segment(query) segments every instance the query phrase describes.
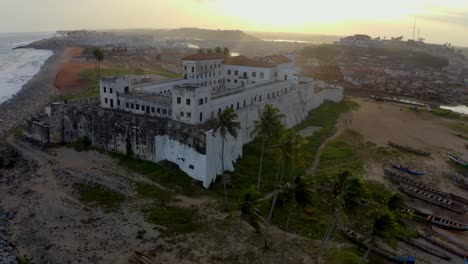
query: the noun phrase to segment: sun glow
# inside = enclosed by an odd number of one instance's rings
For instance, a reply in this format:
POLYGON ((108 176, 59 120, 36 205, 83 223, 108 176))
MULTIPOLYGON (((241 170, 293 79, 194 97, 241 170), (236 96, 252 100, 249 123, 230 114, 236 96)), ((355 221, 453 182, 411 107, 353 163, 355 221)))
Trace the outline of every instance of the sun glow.
POLYGON ((378 2, 374 0, 343 1, 331 0, 326 1, 304 0, 274 1, 262 0, 220 0, 210 2, 211 8, 216 12, 221 12, 225 14, 242 20, 248 23, 256 23, 262 27, 275 29, 282 28, 300 27, 316 23, 336 23, 345 22, 352 19, 380 20, 378 21, 401 19, 407 17, 416 11, 414 7, 404 1, 394 1, 378 2), (404 9, 401 4, 406 4, 404 9))

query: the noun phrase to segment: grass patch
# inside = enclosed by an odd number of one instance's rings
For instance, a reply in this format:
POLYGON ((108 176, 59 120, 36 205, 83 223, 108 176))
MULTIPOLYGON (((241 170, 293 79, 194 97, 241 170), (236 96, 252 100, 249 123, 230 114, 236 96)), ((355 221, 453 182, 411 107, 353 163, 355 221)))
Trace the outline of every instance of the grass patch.
MULTIPOLYGON (((85 69, 80 74, 80 80, 84 81, 86 85, 81 92, 75 94, 63 96, 59 96, 56 100, 68 100, 84 98, 93 97, 99 97, 99 79, 95 69, 85 69)), ((161 75, 170 78, 177 78, 181 76, 181 75, 177 73, 171 72, 158 68, 132 69, 112 67, 110 68, 101 68, 101 76, 112 76, 135 75, 148 75, 152 74, 157 75, 161 75)))
POLYGON ((146 221, 150 223, 155 225, 162 226, 163 232, 166 234, 179 234, 190 233, 194 232, 198 230, 202 227, 200 223, 197 222, 198 216, 197 209, 188 208, 172 207, 152 207, 152 208, 144 210, 145 216, 146 221))
POLYGON ((450 110, 445 109, 441 109, 435 108, 437 109, 433 109, 431 113, 435 115, 440 116, 446 118, 455 119, 459 119, 463 116, 450 110))
POLYGON ((324 263, 333 264, 356 264, 360 262, 361 256, 362 254, 358 249, 354 248, 343 248, 339 249, 335 248, 331 248, 327 250, 326 250, 323 255, 324 263))
MULTIPOLYGON (((335 130, 335 124, 341 113, 347 112, 351 109, 355 109, 359 106, 353 102, 345 100, 339 103, 335 103, 330 101, 326 101, 319 107, 310 111, 306 119, 292 129, 299 131, 310 126, 322 127, 311 136, 307 138, 308 143, 303 146, 304 153, 305 167, 293 168, 290 177, 303 173, 305 168, 309 166, 312 162, 319 147, 335 130)), ((232 182, 229 188, 228 193, 230 201, 235 201, 246 191, 250 189, 256 189, 261 148, 261 142, 256 140, 243 146, 243 156, 235 165, 235 170, 232 174, 232 182)), ((267 142, 263 163, 262 178, 262 182, 260 190, 260 195, 265 195, 273 190, 275 184, 279 166, 277 160, 277 154, 274 148, 274 142, 267 142)), ((223 185, 220 179, 211 187, 218 196, 223 196, 223 185)))
MULTIPOLYGON (((195 196, 207 193, 207 191, 192 182, 192 178, 178 168, 175 164, 169 163, 163 165, 149 161, 140 160, 140 159, 126 155, 111 153, 111 156, 119 160, 119 163, 130 170, 145 176, 149 179, 166 187, 173 189, 177 193, 189 196, 195 196)), ((142 189, 140 190, 144 192, 144 195, 152 195, 149 193, 142 189)))
POLYGON ((152 184, 151 184, 139 182, 135 183, 135 189, 139 195, 140 197, 158 200, 162 202, 167 202, 173 200, 175 196, 175 193, 165 190, 156 186, 152 184))
POLYGON ((85 183, 79 183, 75 186, 79 192, 80 200, 87 205, 94 206, 100 206, 104 208, 109 210, 113 210, 117 208, 121 203, 125 201, 126 197, 125 195, 117 191, 111 189, 101 184, 92 182, 85 183))

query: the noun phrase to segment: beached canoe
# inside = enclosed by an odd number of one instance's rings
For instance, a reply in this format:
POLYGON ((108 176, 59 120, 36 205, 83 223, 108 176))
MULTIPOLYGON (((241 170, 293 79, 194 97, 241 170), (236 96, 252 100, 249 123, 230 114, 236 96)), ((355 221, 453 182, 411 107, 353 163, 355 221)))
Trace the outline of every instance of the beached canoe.
POLYGON ((466 168, 468 168, 468 162, 450 153, 448 153, 448 156, 450 160, 457 164, 466 168))
POLYGON ((432 154, 429 152, 427 152, 417 149, 407 146, 405 146, 389 141, 387 144, 392 147, 398 149, 399 149, 416 154, 423 156, 429 156, 432 154))
POLYGON ((427 202, 455 212, 461 214, 468 212, 468 208, 464 205, 460 203, 440 196, 420 189, 413 186, 403 184, 399 187, 403 192, 413 197, 418 198, 427 202))
POLYGON ((462 204, 467 207, 468 207, 468 200, 460 196, 456 195, 452 193, 446 193, 423 184, 406 175, 399 174, 393 171, 384 168, 384 172, 386 176, 400 184, 404 184, 412 186, 425 191, 436 195, 444 198, 449 199, 462 204))
POLYGON ((463 223, 459 222, 449 219, 436 216, 429 214, 427 214, 414 208, 410 208, 406 207, 405 208, 401 208, 402 211, 410 214, 414 217, 413 219, 428 223, 439 226, 445 229, 448 229, 460 231, 468 231, 468 224, 463 223))
POLYGON ((410 168, 406 166, 396 163, 392 162, 391 165, 394 168, 407 173, 414 175, 423 175, 427 173, 424 171, 419 170, 410 168))
POLYGON ((464 189, 468 190, 468 182, 464 180, 461 176, 456 175, 452 175, 451 180, 452 178, 453 183, 461 188, 465 188, 464 189))
POLYGON ((468 252, 454 245, 449 241, 441 237, 438 233, 434 231, 424 227, 418 226, 418 233, 421 237, 438 246, 456 255, 463 257, 468 256, 468 252))
MULTIPOLYGON (((373 249, 372 247, 372 252, 382 256, 392 261, 399 263, 412 263, 410 262, 405 262, 410 260, 414 261, 414 257, 409 256, 405 257, 399 252, 386 248, 382 247, 379 243, 375 243, 373 249)), ((339 226, 339 228, 346 237, 353 242, 359 245, 363 246, 368 249, 371 248, 371 240, 367 238, 363 235, 347 227, 343 226, 339 226)))
POLYGON ((142 264, 155 264, 155 262, 154 262, 147 256, 140 252, 136 251, 134 251, 133 254, 140 262, 142 264))
POLYGON ((402 241, 405 243, 423 251, 434 256, 441 258, 441 259, 450 260, 453 258, 440 251, 417 240, 416 239, 408 238, 403 237, 398 239, 402 241))

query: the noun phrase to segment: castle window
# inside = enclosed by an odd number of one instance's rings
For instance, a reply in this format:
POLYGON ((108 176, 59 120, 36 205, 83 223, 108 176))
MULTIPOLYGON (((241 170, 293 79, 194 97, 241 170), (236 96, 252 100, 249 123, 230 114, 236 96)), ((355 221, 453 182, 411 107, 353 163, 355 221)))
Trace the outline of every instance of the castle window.
POLYGON ((139 110, 140 106, 139 104, 136 104, 136 110, 139 110))
POLYGON ((129 88, 127 85, 124 89, 124 93, 129 93, 129 88))
POLYGON ((192 65, 191 70, 191 72, 194 73, 194 67, 192 65))
POLYGON ((204 99, 204 103, 206 104, 208 100, 208 98, 206 96, 204 99))
POLYGON ((186 114, 188 118, 191 118, 191 114, 192 113, 188 112, 186 114))
POLYGON ((113 89, 111 87, 110 89, 110 94, 114 93, 113 92, 113 89))
POLYGON ((218 111, 218 117, 221 113, 221 108, 219 108, 218 111))
POLYGON ((181 102, 181 97, 177 97, 177 104, 180 104, 181 102))
POLYGON ((234 79, 234 83, 238 83, 238 82, 237 78, 235 81, 234 79))
POLYGON ((263 101, 262 100, 262 96, 259 96, 259 102, 263 101))
POLYGON ((243 107, 246 107, 246 100, 244 100, 243 103, 243 107))
POLYGON ((126 108, 129 108, 129 104, 130 103, 126 102, 126 108))
POLYGON ((114 99, 110 99, 110 105, 112 109, 114 107, 113 100, 114 99))
POLYGON ((256 77, 256 72, 252 72, 252 77, 256 78, 254 77, 256 77))
POLYGON ((105 103, 107 104, 108 103, 108 99, 106 97, 105 99, 105 103))
POLYGON ((234 109, 234 105, 232 103, 231 105, 231 109, 234 109))
POLYGON ((243 72, 243 78, 246 79, 248 78, 247 73, 248 72, 243 72))
POLYGON ((237 109, 239 109, 240 105, 238 101, 237 104, 237 109))
POLYGON ((103 92, 106 93, 106 87, 103 87, 103 92))
POLYGON ((184 69, 185 70, 187 70, 187 66, 185 64, 184 69))
POLYGON ((184 117, 184 112, 180 112, 180 116, 184 117))
POLYGON ((262 71, 260 74, 261 79, 262 78, 264 78, 264 73, 262 71))
POLYGON ((203 105, 203 98, 200 98, 199 101, 199 105, 203 105))
POLYGON ((159 108, 156 109, 156 110, 158 114, 161 113, 161 109, 159 108))
POLYGON ((287 79, 288 81, 288 76, 286 74, 284 77, 285 82, 287 79))
POLYGON ((191 103, 191 101, 188 97, 186 100, 186 105, 190 105, 191 103))
POLYGON ((154 113, 155 113, 155 107, 151 107, 151 112, 154 113))
POLYGON ((199 121, 201 122, 203 119, 203 114, 201 111, 199 114, 199 121))
POLYGON ((193 170, 194 169, 194 165, 189 165, 189 168, 193 170))
POLYGON ((131 109, 134 109, 134 103, 131 103, 131 109))
POLYGON ((234 73, 235 77, 236 76, 238 75, 238 71, 236 70, 234 73))
POLYGON ((167 109, 162 109, 162 114, 165 115, 168 113, 167 109))
POLYGON ((120 99, 117 99, 117 105, 120 106, 120 99))
POLYGON ((230 83, 231 81, 231 79, 227 79, 227 82, 230 83))

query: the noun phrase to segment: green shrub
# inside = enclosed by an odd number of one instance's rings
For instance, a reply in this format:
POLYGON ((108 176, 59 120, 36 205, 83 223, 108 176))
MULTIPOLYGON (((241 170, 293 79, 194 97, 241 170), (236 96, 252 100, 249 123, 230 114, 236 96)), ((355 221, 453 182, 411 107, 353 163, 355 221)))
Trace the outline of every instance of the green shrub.
POLYGON ((101 184, 93 182, 88 182, 84 183, 80 183, 75 185, 75 186, 79 193, 80 199, 83 203, 92 206, 100 206, 110 210, 115 209, 123 202, 125 201, 126 197, 125 195, 117 191, 111 189, 101 184))
POLYGON ((154 207, 148 210, 142 210, 145 214, 145 219, 150 223, 160 226, 164 227, 163 232, 167 234, 181 234, 194 232, 200 229, 201 225, 197 222, 198 216, 197 209, 174 207, 154 207))

